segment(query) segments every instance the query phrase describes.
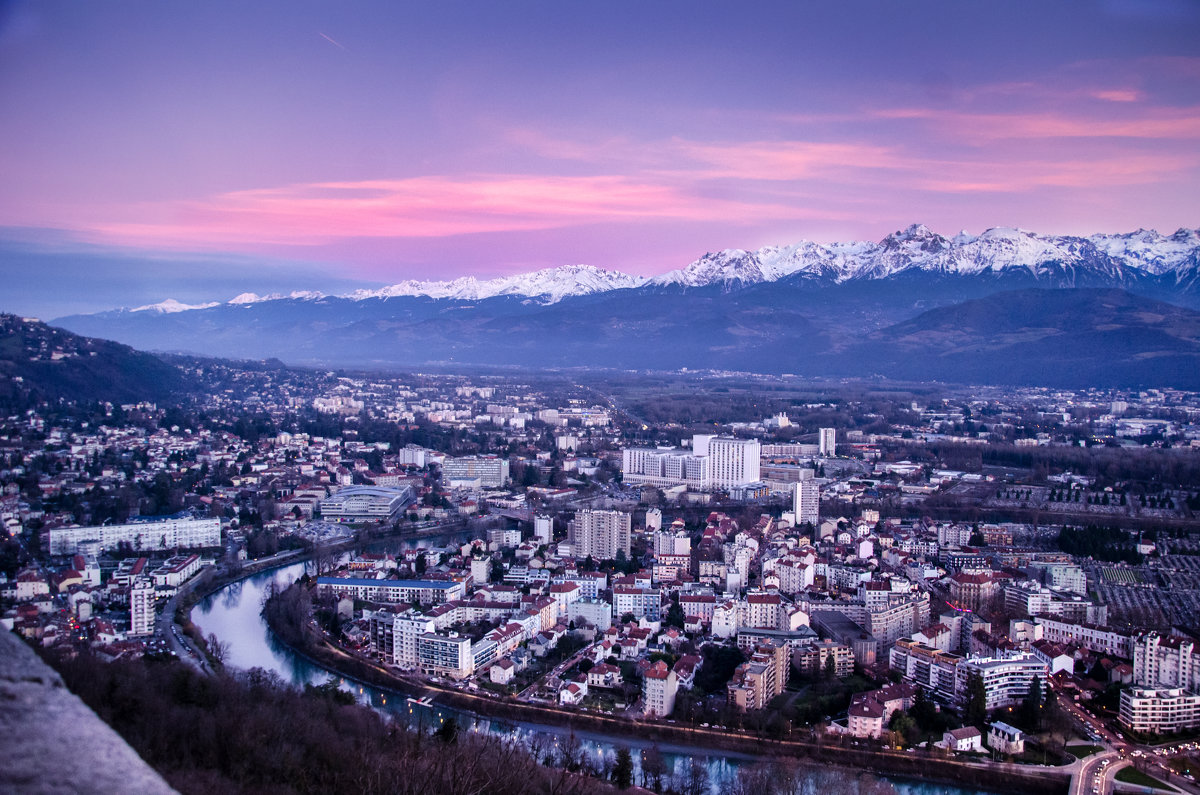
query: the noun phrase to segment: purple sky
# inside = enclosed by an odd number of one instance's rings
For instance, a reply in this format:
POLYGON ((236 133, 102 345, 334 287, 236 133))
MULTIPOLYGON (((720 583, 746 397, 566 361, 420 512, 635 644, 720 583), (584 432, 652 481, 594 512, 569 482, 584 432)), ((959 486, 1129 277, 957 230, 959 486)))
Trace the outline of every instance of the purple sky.
MULTIPOLYGON (((395 2, 77 2, 0 0, 0 237, 33 250, 45 245, 139 263, 151 292, 164 299, 197 257, 235 266, 248 285, 302 262, 307 288, 337 282, 485 276, 579 262, 647 275, 682 266, 707 250, 818 240, 873 239, 918 221, 946 234, 1010 225, 1052 234, 1200 226, 1200 4, 1187 0, 1100 2, 649 3, 395 2)), ((0 253, 0 267, 11 274, 30 265, 0 253)))

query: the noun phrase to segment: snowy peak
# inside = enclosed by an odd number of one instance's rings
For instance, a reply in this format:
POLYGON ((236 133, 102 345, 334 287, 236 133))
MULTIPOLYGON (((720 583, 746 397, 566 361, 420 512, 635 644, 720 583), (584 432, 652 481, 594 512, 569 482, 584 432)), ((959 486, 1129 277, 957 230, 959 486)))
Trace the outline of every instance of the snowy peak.
POLYGON ((212 302, 208 303, 191 305, 180 302, 174 299, 167 299, 159 303, 141 306, 130 310, 132 312, 153 312, 161 314, 169 314, 198 309, 205 309, 218 306, 220 302, 212 302))
POLYGON ((603 270, 587 265, 572 265, 545 269, 529 273, 486 280, 479 280, 471 276, 448 281, 419 281, 409 280, 376 290, 360 290, 346 297, 356 300, 405 296, 421 296, 467 300, 478 300, 505 295, 521 296, 544 299, 548 303, 554 303, 568 296, 589 294, 639 286, 645 282, 645 278, 632 276, 616 271, 603 270))
MULTIPOLYGON (((785 279, 832 283, 885 279, 905 272, 928 273, 946 277, 1021 272, 1051 286, 1124 285, 1139 279, 1160 279, 1182 286, 1200 285, 1200 230, 1181 229, 1168 236, 1149 230, 1086 237, 1038 235, 1022 229, 995 227, 974 235, 964 230, 949 239, 918 223, 873 242, 860 241, 822 244, 805 240, 788 246, 769 246, 753 251, 730 249, 706 254, 685 267, 649 279, 585 265, 571 265, 482 280, 470 275, 447 281, 404 281, 375 290, 361 290, 340 297, 357 301, 407 296, 472 301, 508 295, 550 304, 571 297, 649 286, 701 287, 714 284, 729 289, 785 279)), ((243 307, 272 300, 316 300, 326 297, 320 292, 298 291, 287 295, 243 293, 227 303, 243 307)), ((172 299, 132 311, 171 313, 211 307, 216 304, 188 305, 172 299)))
POLYGON ((325 294, 318 291, 293 291, 287 294, 277 293, 261 296, 252 292, 241 293, 228 301, 229 305, 247 305, 276 300, 317 300, 325 297, 325 294))

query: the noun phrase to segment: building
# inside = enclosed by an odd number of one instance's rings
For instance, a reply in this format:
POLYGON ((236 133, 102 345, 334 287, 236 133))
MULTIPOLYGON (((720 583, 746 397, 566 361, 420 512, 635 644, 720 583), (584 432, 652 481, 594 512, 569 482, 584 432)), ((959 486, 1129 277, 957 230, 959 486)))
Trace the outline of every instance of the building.
POLYGON ((669 669, 664 661, 660 660, 645 671, 643 692, 644 700, 644 715, 651 717, 655 716, 662 717, 668 716, 673 713, 678 685, 678 678, 674 670, 669 669))
POLYGON ((1182 638, 1161 635, 1151 632, 1136 639, 1133 645, 1133 683, 1141 687, 1152 688, 1185 689, 1200 693, 1200 656, 1193 641, 1182 638))
POLYGON ((575 556, 581 558, 590 556, 597 560, 615 559, 620 554, 628 558, 631 551, 631 515, 625 512, 612 510, 580 510, 576 515, 569 528, 575 556))
POLYGON ((968 695, 971 677, 978 676, 982 678, 986 695, 986 707, 988 711, 1019 704, 1028 696, 1034 677, 1038 678, 1044 687, 1047 680, 1048 672, 1046 664, 1031 653, 1017 653, 1000 657, 968 658, 958 664, 955 673, 955 694, 957 702, 964 703, 968 695))
POLYGON ((622 455, 622 473, 624 482, 662 488, 683 484, 691 491, 706 491, 711 487, 710 462, 708 458, 674 448, 626 448, 622 455))
POLYGON ((626 448, 622 456, 623 482, 664 488, 681 484, 694 491, 737 488, 760 481, 760 459, 761 447, 758 440, 746 440, 708 435, 694 435, 690 452, 676 448, 626 448))
POLYGON ((941 745, 949 750, 957 752, 982 752, 982 736, 979 730, 973 726, 945 731, 941 745))
POLYGON ((789 653, 786 645, 769 641, 755 647, 748 660, 737 668, 727 687, 727 702, 742 711, 762 709, 782 692, 787 680, 789 653))
POLYGON ((958 655, 946 652, 909 640, 900 640, 891 649, 889 657, 889 665, 892 670, 898 671, 905 680, 936 694, 944 701, 951 702, 955 699, 957 680, 957 668, 963 658, 958 655))
POLYGON ((318 502, 323 519, 330 522, 345 523, 385 522, 393 520, 413 498, 412 491, 408 487, 398 488, 387 488, 375 486, 349 486, 318 502))
POLYGON ((153 583, 149 578, 139 577, 132 584, 130 590, 130 626, 129 635, 134 636, 145 636, 153 634, 156 614, 155 605, 156 594, 153 583))
POLYGON ((465 598, 465 586, 463 582, 444 581, 319 577, 317 583, 318 595, 344 595, 370 602, 420 604, 429 605, 465 598))
POLYGON ((1134 636, 1107 627, 1043 617, 1034 618, 1037 636, 1058 645, 1075 645, 1098 654, 1118 657, 1128 660, 1134 659, 1134 636))
POLYGON ((464 679, 474 671, 474 656, 472 652, 472 642, 470 638, 452 634, 447 636, 434 633, 426 633, 418 638, 418 667, 422 674, 430 675, 447 676, 454 679, 464 679))
POLYGON ((847 733, 857 738, 877 738, 882 735, 884 722, 884 708, 878 703, 870 699, 861 699, 851 704, 848 710, 847 733))
POLYGON ((820 487, 815 479, 810 478, 796 482, 793 487, 793 508, 795 515, 796 526, 800 526, 807 523, 815 529, 819 526, 820 492, 820 487))
POLYGON ((959 572, 951 577, 949 585, 950 600, 953 606, 962 609, 978 612, 990 606, 992 601, 998 594, 999 590, 997 582, 990 573, 971 573, 959 572))
POLYGON ((827 457, 832 457, 836 456, 836 430, 833 428, 820 428, 818 441, 819 455, 827 457))
POLYGON ((1200 695, 1181 688, 1156 689, 1135 687, 1121 691, 1118 722, 1127 730, 1143 734, 1172 733, 1193 729, 1200 725, 1200 695))
POLYGON ((839 679, 853 674, 854 664, 853 650, 848 646, 829 640, 822 640, 800 647, 793 653, 792 664, 798 670, 810 676, 822 676, 827 669, 828 661, 833 659, 834 675, 839 679))
POLYGON ((1022 731, 1006 723, 1000 722, 995 722, 989 725, 987 740, 987 745, 995 752, 1006 755, 1019 756, 1025 752, 1025 739, 1022 731))
MULTIPOLYGON (((757 439, 746 440, 718 437, 712 437, 706 445, 711 462, 710 467, 713 489, 728 489, 760 481, 760 443, 757 439)), ((703 437, 697 436, 693 439, 699 439, 703 437)))
POLYGON ((111 551, 124 544, 137 551, 163 551, 178 548, 208 548, 221 546, 221 524, 218 518, 177 518, 173 517, 102 526, 53 528, 47 532, 50 555, 72 555, 78 553, 80 544, 90 541, 98 542, 100 551, 111 551))
POLYGON ((622 585, 618 585, 613 587, 613 615, 619 619, 629 614, 639 619, 643 618, 653 621, 661 620, 661 593, 659 589, 622 585))
POLYGON ((553 518, 548 515, 537 515, 534 519, 534 537, 539 545, 550 544, 553 540, 553 518))
POLYGON ((155 586, 161 588, 177 588, 197 573, 203 567, 203 561, 197 554, 175 556, 167 560, 150 574, 155 586))
POLYGON ((457 483, 468 484, 477 481, 482 488, 505 488, 510 481, 508 459, 495 456, 466 456, 468 457, 446 458, 442 465, 442 478, 452 486, 457 483))

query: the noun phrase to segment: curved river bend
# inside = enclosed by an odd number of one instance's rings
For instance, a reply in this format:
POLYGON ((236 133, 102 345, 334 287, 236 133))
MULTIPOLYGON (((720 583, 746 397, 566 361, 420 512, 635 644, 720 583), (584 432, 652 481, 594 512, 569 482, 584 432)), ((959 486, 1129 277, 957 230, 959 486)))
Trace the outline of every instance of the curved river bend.
MULTIPOLYGON (((276 640, 259 612, 271 583, 286 587, 302 575, 309 563, 301 562, 255 575, 230 585, 198 603, 192 610, 192 619, 206 637, 211 633, 228 645, 226 664, 242 669, 259 668, 274 672, 284 680, 297 686, 316 685, 335 679, 361 702, 411 726, 434 727, 453 715, 468 730, 517 737, 523 741, 537 739, 551 747, 557 743, 562 729, 533 724, 502 722, 434 705, 425 706, 408 701, 404 696, 380 691, 372 687, 345 679, 296 655, 276 640)), ((668 771, 678 768, 694 755, 707 757, 714 794, 720 792, 720 783, 728 779, 750 757, 722 752, 700 751, 696 754, 683 747, 659 744, 668 771)), ((651 745, 631 737, 616 737, 580 732, 578 736, 585 754, 611 758, 619 746, 630 747, 640 776, 640 751, 651 745)), ((903 795, 988 795, 976 791, 930 783, 890 780, 903 795)))

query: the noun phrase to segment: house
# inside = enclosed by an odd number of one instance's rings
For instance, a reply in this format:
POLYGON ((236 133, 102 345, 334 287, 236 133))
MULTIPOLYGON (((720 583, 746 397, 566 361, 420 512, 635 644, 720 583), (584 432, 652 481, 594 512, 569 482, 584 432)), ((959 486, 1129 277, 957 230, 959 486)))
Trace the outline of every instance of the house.
POLYGON ((982 736, 979 730, 973 726, 969 726, 944 732, 941 745, 949 750, 960 752, 982 752, 982 736))
POLYGON ((516 670, 515 664, 509 659, 501 659, 490 667, 489 672, 490 679, 493 683, 501 685, 506 685, 510 683, 515 676, 516 670))
POLYGON ((589 687, 611 688, 620 687, 623 683, 621 669, 617 666, 606 663, 599 663, 591 668, 587 674, 587 683, 589 687))
POLYGON ((987 741, 987 745, 993 750, 1002 754, 1018 756, 1024 753, 1025 738, 1021 730, 1002 722, 990 723, 987 741))
POLYGON ((560 704, 567 705, 577 705, 581 703, 583 699, 587 694, 587 682, 585 680, 580 682, 572 682, 559 692, 559 696, 560 704))

